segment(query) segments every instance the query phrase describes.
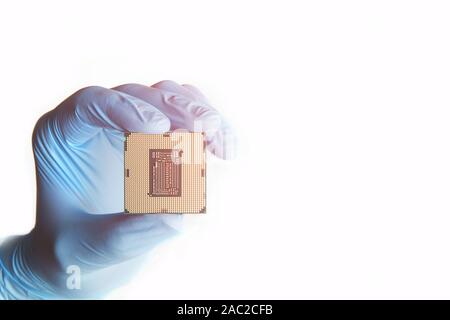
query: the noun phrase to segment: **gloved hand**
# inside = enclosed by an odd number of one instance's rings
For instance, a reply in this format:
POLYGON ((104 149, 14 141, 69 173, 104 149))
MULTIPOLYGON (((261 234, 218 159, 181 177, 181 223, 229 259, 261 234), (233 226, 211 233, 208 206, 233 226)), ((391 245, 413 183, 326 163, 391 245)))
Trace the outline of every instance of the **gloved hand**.
POLYGON ((124 132, 161 133, 182 128, 192 131, 205 131, 208 149, 219 157, 226 158, 228 150, 232 150, 234 140, 230 130, 217 111, 211 107, 198 89, 188 85, 181 86, 171 81, 163 81, 150 87, 136 84, 129 84, 110 89, 99 87, 88 87, 76 92, 53 110, 41 117, 37 123, 33 135, 33 148, 36 168, 37 186, 37 215, 35 228, 27 235, 11 238, 0 246, 0 297, 14 299, 97 298, 125 282, 139 263, 143 254, 164 240, 176 234, 179 230, 182 216, 178 214, 124 215, 123 152, 124 132))

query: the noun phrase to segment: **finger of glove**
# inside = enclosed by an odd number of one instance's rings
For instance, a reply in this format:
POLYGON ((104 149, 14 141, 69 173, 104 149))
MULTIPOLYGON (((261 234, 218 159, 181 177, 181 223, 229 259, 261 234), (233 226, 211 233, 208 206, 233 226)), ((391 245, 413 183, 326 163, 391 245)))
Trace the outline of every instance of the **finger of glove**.
POLYGON ((184 129, 194 132, 199 132, 203 131, 208 135, 212 135, 220 128, 221 120, 220 114, 215 110, 209 106, 175 92, 156 88, 138 84, 125 84, 112 89, 134 96, 155 106, 169 118, 171 122, 171 130, 184 129))
POLYGON ((229 127, 223 121, 219 113, 213 108, 206 104, 194 100, 190 100, 185 96, 174 92, 175 88, 172 82, 171 84, 172 91, 168 91, 153 87, 137 84, 128 84, 119 86, 113 89, 129 94, 150 103, 156 107, 166 115, 171 120, 171 130, 184 129, 194 132, 205 132, 207 147, 213 154, 223 158, 227 153, 225 149, 227 145, 223 143, 226 140, 221 138, 226 136, 232 131, 227 129, 229 127))
POLYGON ((98 133, 102 129, 106 129, 123 132, 161 133, 170 129, 170 121, 165 115, 152 105, 147 102, 121 92, 100 87, 88 87, 78 91, 67 99, 53 111, 60 131, 64 138, 73 143, 77 144, 85 142, 98 133))

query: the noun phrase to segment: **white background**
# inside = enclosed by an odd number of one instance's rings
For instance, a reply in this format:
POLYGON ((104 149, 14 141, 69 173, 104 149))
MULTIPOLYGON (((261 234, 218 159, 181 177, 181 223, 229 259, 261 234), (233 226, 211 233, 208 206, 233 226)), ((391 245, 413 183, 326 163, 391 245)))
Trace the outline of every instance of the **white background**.
POLYGON ((159 248, 149 262, 129 285, 112 293, 111 298, 299 298, 450 298, 450 168, 450 90, 450 4, 445 1, 46 1, 10 1, 0 5, 0 118, 1 124, 0 191, 1 197, 0 236, 29 232, 34 222, 35 191, 31 139, 33 125, 40 115, 52 108, 78 88, 94 84, 108 87, 129 82, 152 83, 165 79, 197 85, 235 126, 240 142, 239 157, 231 162, 215 161, 210 157, 208 176, 208 215, 188 217, 186 232, 179 238, 159 248))

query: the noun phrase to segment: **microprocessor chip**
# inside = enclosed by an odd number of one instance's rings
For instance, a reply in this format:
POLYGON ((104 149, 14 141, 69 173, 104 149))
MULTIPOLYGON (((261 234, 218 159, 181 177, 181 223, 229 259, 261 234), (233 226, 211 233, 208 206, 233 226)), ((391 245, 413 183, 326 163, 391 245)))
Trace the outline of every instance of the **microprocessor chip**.
POLYGON ((202 133, 182 132, 170 132, 161 134, 126 133, 124 147, 125 171, 125 213, 206 213, 206 169, 204 137, 202 133))

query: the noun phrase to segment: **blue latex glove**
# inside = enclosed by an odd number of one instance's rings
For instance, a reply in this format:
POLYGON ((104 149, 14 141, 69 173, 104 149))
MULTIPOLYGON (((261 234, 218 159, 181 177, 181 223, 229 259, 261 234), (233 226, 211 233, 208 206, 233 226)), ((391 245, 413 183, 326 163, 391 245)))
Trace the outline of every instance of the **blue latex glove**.
POLYGON ((88 87, 75 93, 38 121, 33 134, 33 149, 35 158, 37 182, 37 215, 35 227, 29 234, 8 239, 0 248, 0 298, 12 299, 97 298, 124 283, 140 263, 142 255, 164 240, 174 235, 180 230, 182 216, 178 214, 152 215, 123 215, 123 132, 160 133, 181 128, 193 131, 206 131, 208 150, 224 159, 232 146, 232 136, 229 128, 216 110, 211 107, 204 96, 194 87, 187 85, 182 86, 170 81, 163 81, 151 87, 135 84, 124 85, 113 89, 98 87, 88 87))

